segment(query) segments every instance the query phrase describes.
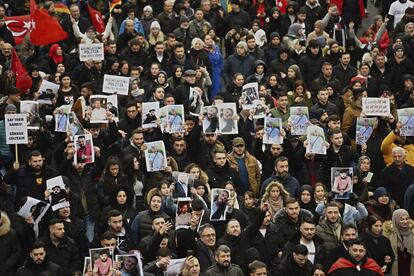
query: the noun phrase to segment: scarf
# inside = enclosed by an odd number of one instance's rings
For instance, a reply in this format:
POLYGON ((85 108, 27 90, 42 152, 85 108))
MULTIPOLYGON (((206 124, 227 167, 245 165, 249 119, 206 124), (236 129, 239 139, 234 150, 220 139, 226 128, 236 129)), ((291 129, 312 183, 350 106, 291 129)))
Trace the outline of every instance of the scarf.
POLYGON ((55 64, 62 63, 63 61, 63 54, 61 55, 57 55, 56 53, 58 49, 61 46, 58 44, 54 44, 50 47, 49 56, 53 60, 55 64))
POLYGON ((269 203, 269 210, 273 218, 279 210, 284 206, 282 197, 281 194, 277 200, 274 200, 269 196, 267 199, 269 203))
POLYGON ((408 227, 403 227, 400 225, 400 221, 403 216, 409 216, 408 212, 404 209, 398 209, 394 211, 392 218, 392 225, 394 226, 394 230, 397 236, 397 241, 399 250, 403 251, 404 253, 405 249, 411 254, 409 255, 413 255, 414 251, 414 244, 412 244, 413 239, 411 229, 411 225, 408 227))

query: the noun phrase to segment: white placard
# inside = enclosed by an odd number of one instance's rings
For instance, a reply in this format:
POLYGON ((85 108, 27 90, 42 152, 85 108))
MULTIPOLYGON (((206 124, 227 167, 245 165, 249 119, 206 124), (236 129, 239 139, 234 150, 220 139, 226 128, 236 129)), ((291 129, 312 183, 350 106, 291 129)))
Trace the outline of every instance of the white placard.
POLYGON ((27 123, 27 118, 26 114, 5 114, 5 121, 6 139, 6 143, 9 144, 27 144, 28 142, 27 123))
POLYGON ((85 61, 89 60, 98 61, 104 60, 104 48, 103 43, 95 43, 91 44, 81 43, 83 44, 79 44, 79 57, 80 61, 85 61))
POLYGON ((104 77, 103 88, 103 92, 111 94, 126 95, 128 95, 130 78, 128 77, 118 76, 105 74, 104 77))
POLYGON ((306 152, 309 153, 317 154, 326 155, 326 144, 324 131, 321 127, 313 125, 309 125, 307 129, 307 141, 306 152))
POLYGON ((408 108, 404 109, 401 109, 397 110, 398 114, 398 119, 402 126, 400 130, 400 136, 414 136, 414 108, 408 108))
POLYGON ((375 98, 370 97, 366 98, 362 98, 362 109, 365 115, 370 116, 388 116, 390 113, 390 103, 388 98, 375 98))

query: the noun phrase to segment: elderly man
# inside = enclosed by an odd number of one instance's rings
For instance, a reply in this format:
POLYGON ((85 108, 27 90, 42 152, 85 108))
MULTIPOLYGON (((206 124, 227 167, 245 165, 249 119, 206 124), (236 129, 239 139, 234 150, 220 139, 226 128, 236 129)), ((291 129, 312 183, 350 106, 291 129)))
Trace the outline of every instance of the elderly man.
POLYGON ((414 167, 408 164, 406 154, 404 149, 398 146, 397 146, 392 149, 392 156, 393 162, 382 170, 380 179, 380 186, 386 187, 389 192, 391 196, 396 202, 399 206, 403 206, 404 199, 404 195, 408 187, 411 183, 414 178, 414 167))

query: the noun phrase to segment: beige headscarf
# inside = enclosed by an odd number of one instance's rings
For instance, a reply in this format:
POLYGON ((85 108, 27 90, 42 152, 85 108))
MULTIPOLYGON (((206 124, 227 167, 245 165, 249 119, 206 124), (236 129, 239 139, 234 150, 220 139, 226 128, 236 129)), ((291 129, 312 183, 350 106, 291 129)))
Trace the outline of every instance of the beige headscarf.
POLYGON ((412 255, 413 255, 414 245, 412 241, 413 241, 412 233, 410 224, 408 227, 402 227, 400 223, 400 221, 403 216, 407 216, 409 219, 409 213, 404 209, 398 209, 393 212, 392 218, 392 222, 394 229, 394 230, 397 235, 398 247, 401 251, 405 251, 405 249, 412 255))

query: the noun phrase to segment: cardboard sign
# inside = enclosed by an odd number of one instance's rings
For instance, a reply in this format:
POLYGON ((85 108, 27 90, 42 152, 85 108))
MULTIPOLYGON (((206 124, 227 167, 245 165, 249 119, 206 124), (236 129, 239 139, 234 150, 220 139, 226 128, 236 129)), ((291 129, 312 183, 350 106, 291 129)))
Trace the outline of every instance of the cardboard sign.
POLYGON ((105 93, 123 95, 128 95, 129 89, 129 83, 130 79, 129 77, 125 77, 112 75, 105 74, 104 77, 103 88, 103 92, 105 93))
POLYGON ((27 144, 28 142, 27 123, 27 118, 26 114, 5 114, 5 121, 6 139, 6 143, 9 144, 27 144))
POLYGON ((371 98, 367 97, 369 98, 362 98, 362 109, 365 115, 370 116, 389 116, 390 112, 390 103, 388 98, 371 98))
POLYGON ((103 43, 95 43, 91 44, 81 43, 83 44, 79 44, 79 57, 80 61, 85 61, 89 60, 98 61, 104 60, 104 48, 103 43))

